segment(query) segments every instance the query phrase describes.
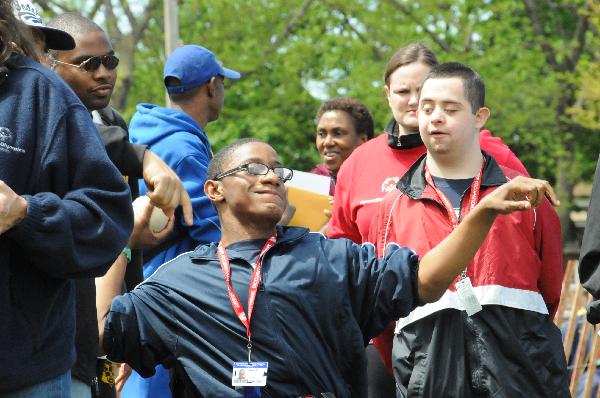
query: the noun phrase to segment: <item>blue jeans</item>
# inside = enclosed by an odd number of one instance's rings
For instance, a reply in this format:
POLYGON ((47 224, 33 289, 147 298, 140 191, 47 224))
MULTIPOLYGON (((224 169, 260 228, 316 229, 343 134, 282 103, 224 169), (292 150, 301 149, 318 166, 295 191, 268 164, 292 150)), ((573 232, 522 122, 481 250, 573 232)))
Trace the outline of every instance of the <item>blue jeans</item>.
POLYGON ((72 398, 92 398, 92 390, 91 386, 78 379, 73 377, 71 381, 72 385, 71 386, 71 394, 72 398))
POLYGON ((71 398, 71 377, 70 370, 63 374, 47 381, 12 392, 2 394, 2 398, 71 398))

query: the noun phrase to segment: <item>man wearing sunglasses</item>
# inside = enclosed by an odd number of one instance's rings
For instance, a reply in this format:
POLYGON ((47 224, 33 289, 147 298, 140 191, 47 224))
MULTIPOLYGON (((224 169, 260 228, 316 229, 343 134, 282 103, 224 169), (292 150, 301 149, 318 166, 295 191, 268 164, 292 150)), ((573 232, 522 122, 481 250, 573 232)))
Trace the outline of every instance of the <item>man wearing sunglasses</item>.
MULTIPOLYGON (((116 79, 119 60, 116 56, 105 32, 94 22, 76 13, 65 13, 54 18, 46 25, 51 29, 67 32, 74 37, 75 47, 69 50, 50 50, 47 54, 47 64, 67 82, 93 116, 110 158, 127 179, 134 199, 139 196, 137 178, 144 178, 148 185, 154 188, 149 194, 153 202, 172 214, 179 201, 184 205, 187 218, 191 220, 191 203, 178 177, 160 158, 147 149, 145 145, 130 144, 125 121, 109 104, 116 79)), ((97 320, 95 312, 95 287, 93 279, 83 279, 77 282, 76 290, 77 300, 77 332, 76 337, 77 361, 72 370, 73 382, 73 396, 84 398, 91 395, 92 389, 103 391, 112 389, 97 375, 97 367, 101 372, 103 363, 97 364, 97 320)), ((129 262, 125 279, 127 288, 131 289, 143 279, 141 248, 157 244, 169 231, 154 235, 147 226, 149 220, 136 216, 136 226, 127 246, 132 249, 131 257, 127 257, 129 248, 116 260, 129 262)))
MULTIPOLYGON (((111 306, 98 307, 103 347, 110 359, 127 362, 145 377, 153 373, 155 364, 162 363, 172 369, 173 396, 234 398, 266 396, 271 397, 366 397, 366 358, 364 346, 396 317, 406 315, 419 304, 437 300, 474 255, 498 214, 530 209, 538 199, 512 201, 512 198, 539 198, 546 192, 556 201, 548 182, 526 178, 514 179, 481 200, 449 237, 420 260, 412 250, 390 244, 383 259, 378 259, 372 244, 359 245, 345 239, 330 239, 302 228, 276 226, 287 204, 286 182, 293 172, 282 165, 276 151, 266 143, 251 138, 236 142, 219 151, 211 161, 204 190, 219 214, 222 231, 221 241, 201 246, 166 264, 131 292, 114 299, 111 306), (242 368, 248 382, 238 381, 242 368)), ((104 277, 107 296, 120 294, 118 285, 123 269, 114 268, 115 274, 104 277)))

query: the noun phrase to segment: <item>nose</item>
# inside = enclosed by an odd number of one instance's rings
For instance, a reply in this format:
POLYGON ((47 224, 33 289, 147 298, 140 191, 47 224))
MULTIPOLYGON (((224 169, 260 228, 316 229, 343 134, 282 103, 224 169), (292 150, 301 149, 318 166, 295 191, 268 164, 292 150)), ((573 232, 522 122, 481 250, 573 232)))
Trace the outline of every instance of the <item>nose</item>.
POLYGON ((335 142, 334 138, 332 134, 327 134, 324 140, 324 145, 327 146, 332 146, 336 143, 335 142))
POLYGON ((408 104, 411 106, 417 106, 419 98, 419 93, 415 90, 414 89, 411 93, 408 104))
POLYGON ((264 183, 268 183, 276 185, 280 185, 282 183, 280 179, 275 173, 273 169, 269 169, 267 173, 267 174, 261 176, 261 182, 264 183))
POLYGON ((440 123, 444 121, 444 117, 442 109, 440 107, 436 107, 433 111, 431 115, 431 121, 434 123, 440 123))
POLYGON ((94 79, 99 80, 107 80, 111 79, 114 74, 116 73, 116 69, 110 70, 103 64, 99 64, 101 65, 93 72, 93 75, 94 79))

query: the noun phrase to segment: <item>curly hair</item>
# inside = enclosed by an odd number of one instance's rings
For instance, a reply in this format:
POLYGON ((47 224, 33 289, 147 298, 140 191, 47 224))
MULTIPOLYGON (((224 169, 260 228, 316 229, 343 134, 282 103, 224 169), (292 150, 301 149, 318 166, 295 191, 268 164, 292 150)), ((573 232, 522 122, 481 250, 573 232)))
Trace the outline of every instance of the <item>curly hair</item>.
POLYGON ((33 59, 38 60, 38 56, 34 44, 34 40, 29 27, 21 21, 14 15, 13 6, 13 0, 0 0, 0 66, 9 65, 11 56, 15 53, 20 53, 33 59))
POLYGON ((358 135, 365 134, 369 140, 374 137, 374 124, 372 116, 367 107, 361 102, 353 98, 347 97, 337 97, 323 103, 320 107, 315 118, 315 124, 319 125, 318 123, 324 113, 330 111, 342 111, 348 114, 358 135))

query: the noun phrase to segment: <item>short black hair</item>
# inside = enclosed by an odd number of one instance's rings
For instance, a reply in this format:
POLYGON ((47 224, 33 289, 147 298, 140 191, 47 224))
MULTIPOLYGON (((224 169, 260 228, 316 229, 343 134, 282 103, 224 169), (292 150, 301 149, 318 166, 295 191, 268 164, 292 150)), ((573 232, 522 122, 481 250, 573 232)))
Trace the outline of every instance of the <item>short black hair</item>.
POLYGON ((471 106, 473 113, 485 106, 485 85, 479 74, 472 69, 465 65, 457 62, 451 62, 435 65, 429 72, 425 80, 445 78, 458 78, 462 79, 464 88, 464 93, 471 106))
MULTIPOLYGON (((76 12, 68 12, 55 16, 47 22, 46 26, 53 28, 62 30, 68 33, 75 38, 76 35, 92 32, 101 32, 107 34, 101 27, 90 19, 76 12)), ((56 58, 61 51, 55 50, 49 50, 48 52, 51 56, 56 58)))
POLYGON ((266 144, 265 142, 256 138, 251 137, 249 138, 244 138, 236 141, 226 146, 217 152, 213 157, 209 163, 207 173, 207 180, 214 180, 216 176, 217 176, 225 171, 225 167, 231 160, 232 155, 238 148, 247 144, 257 142, 266 144))
POLYGON ((359 135, 365 134, 369 140, 374 137, 374 124, 372 116, 367 107, 361 102, 356 99, 348 97, 337 97, 323 103, 318 110, 314 123, 318 125, 318 123, 324 113, 330 111, 342 111, 348 114, 354 126, 356 133, 359 135))

